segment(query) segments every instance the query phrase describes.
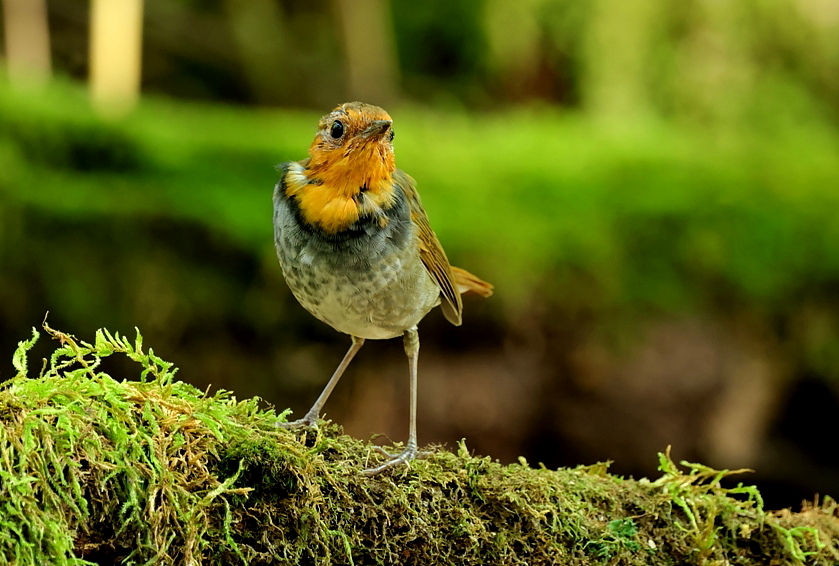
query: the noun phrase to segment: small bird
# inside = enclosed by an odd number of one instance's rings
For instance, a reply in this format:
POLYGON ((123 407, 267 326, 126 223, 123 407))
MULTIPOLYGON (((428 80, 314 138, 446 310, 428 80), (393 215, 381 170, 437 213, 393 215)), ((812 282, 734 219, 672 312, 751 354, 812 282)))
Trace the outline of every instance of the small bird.
POLYGON ((388 461, 362 472, 371 476, 398 465, 406 464, 418 455, 416 427, 418 335, 417 324, 433 307, 440 305, 447 320, 458 327, 461 323, 462 305, 460 294, 471 291, 485 297, 491 296, 493 286, 460 268, 452 267, 428 221, 412 178, 396 168, 393 146, 394 132, 391 118, 383 108, 358 102, 347 102, 321 118, 307 159, 277 166, 282 175, 273 192, 275 249, 287 284, 301 305, 318 319, 352 337, 352 344, 311 409, 299 420, 282 424, 285 428, 315 427, 321 410, 338 381, 366 339, 386 339, 402 336, 409 361, 410 385, 410 415, 408 443, 401 454, 386 454, 388 461))

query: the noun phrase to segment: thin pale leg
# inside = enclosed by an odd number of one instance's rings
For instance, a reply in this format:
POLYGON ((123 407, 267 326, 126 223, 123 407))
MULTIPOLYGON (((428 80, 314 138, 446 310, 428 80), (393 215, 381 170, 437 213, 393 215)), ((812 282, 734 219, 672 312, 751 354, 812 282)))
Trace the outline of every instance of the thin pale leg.
POLYGON ((418 332, 416 326, 405 332, 403 339, 406 354, 409 360, 410 382, 410 414, 408 442, 403 452, 395 455, 390 454, 380 449, 390 459, 380 466, 364 470, 362 473, 368 476, 373 476, 393 467, 401 465, 406 465, 417 456, 416 414, 417 410, 417 366, 419 347, 419 341, 418 332))
POLYGON ((316 427, 318 418, 323 407, 344 372, 356 354, 360 349, 364 342, 363 338, 352 336, 352 344, 339 365, 313 405, 303 418, 298 420, 286 423, 277 423, 280 428, 306 428, 316 427))

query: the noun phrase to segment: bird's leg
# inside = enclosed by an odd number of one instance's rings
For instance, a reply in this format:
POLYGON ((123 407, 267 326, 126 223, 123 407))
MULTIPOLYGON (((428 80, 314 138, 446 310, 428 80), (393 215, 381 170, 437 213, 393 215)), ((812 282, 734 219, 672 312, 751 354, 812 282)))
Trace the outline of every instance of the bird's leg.
POLYGON ((362 346, 364 342, 364 338, 352 336, 352 344, 339 365, 313 405, 303 418, 287 423, 278 423, 278 427, 291 429, 307 427, 305 428, 317 427, 317 421, 321 411, 328 398, 346 369, 356 354, 362 346))
POLYGON ((418 329, 414 326, 406 331, 404 335, 404 347, 409 360, 410 382, 410 410, 409 433, 407 445, 402 453, 393 455, 380 449, 381 452, 391 458, 380 466, 364 470, 362 473, 368 476, 374 476, 390 468, 408 463, 417 456, 416 414, 417 410, 417 366, 419 347, 418 329))

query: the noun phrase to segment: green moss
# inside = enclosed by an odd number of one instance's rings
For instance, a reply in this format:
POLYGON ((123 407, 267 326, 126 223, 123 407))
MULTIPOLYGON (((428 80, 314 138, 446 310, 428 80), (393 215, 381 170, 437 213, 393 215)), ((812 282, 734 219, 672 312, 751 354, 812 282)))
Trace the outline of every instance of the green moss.
POLYGON ((175 368, 143 348, 139 332, 135 342, 102 330, 90 344, 47 328, 59 345, 37 377, 28 376, 26 353, 38 336, 21 343, 13 359, 18 375, 3 385, 0 400, 0 562, 18 564, 450 564, 830 564, 839 559, 839 524, 833 499, 800 512, 764 513, 760 495, 753 486, 723 487, 720 480, 733 473, 688 463, 677 466, 666 453, 659 456, 663 475, 655 481, 626 479, 608 475, 606 464, 555 471, 519 463, 507 466, 470 454, 464 442, 453 453, 437 447, 408 467, 371 479, 358 473, 379 458, 369 443, 343 435, 336 425, 324 422, 318 430, 291 433, 274 425, 286 416, 261 408, 257 399, 238 401, 225 390, 211 395, 174 379, 175 368), (137 363, 134 381, 117 381, 102 370, 103 360, 117 354, 137 363))

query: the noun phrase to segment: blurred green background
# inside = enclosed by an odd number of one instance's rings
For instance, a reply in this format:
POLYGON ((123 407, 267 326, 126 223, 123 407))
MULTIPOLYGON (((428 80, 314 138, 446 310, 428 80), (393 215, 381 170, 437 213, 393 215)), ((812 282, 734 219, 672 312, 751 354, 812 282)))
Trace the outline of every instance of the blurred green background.
MULTIPOLYGON (((795 505, 817 493, 839 496, 839 451, 835 447, 839 378, 839 1, 497 0, 146 0, 142 5, 142 58, 138 101, 117 112, 91 102, 92 16, 97 0, 41 0, 48 33, 46 58, 16 61, 14 9, 29 0, 3 0, 4 62, 0 84, 0 351, 5 360, 49 310, 49 325, 88 339, 99 326, 130 334, 138 326, 156 353, 180 366, 182 378, 202 388, 220 387, 302 413, 310 406, 350 342, 303 311, 283 283, 272 245, 271 196, 278 162, 304 158, 319 116, 348 99, 384 105, 395 119, 397 165, 415 177, 431 220, 452 261, 497 285, 492 299, 467 299, 463 327, 454 329, 435 311, 421 325, 419 433, 421 443, 466 441, 474 451, 510 462, 520 455, 552 467, 613 459, 617 473, 655 475, 655 453, 672 443, 674 456, 726 468, 751 467, 771 507, 795 505)), ((404 440, 407 432, 407 368, 399 341, 368 343, 328 403, 326 413, 355 436, 404 440)), ((13 374, 9 360, 0 364, 0 379, 13 374)))

